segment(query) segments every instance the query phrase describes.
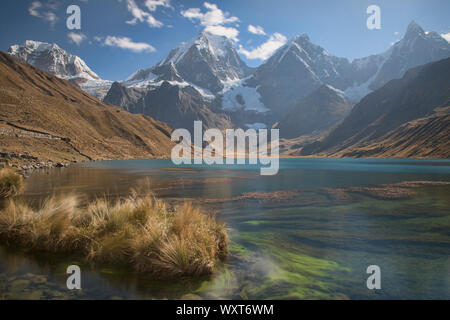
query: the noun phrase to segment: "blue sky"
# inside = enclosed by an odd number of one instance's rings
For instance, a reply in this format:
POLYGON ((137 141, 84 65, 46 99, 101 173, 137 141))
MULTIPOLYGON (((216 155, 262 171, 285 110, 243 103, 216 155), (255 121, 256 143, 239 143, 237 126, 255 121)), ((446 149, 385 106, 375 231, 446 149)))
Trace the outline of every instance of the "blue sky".
POLYGON ((383 52, 394 42, 402 37, 410 21, 415 20, 426 30, 450 35, 450 1, 446 0, 279 0, 225 0, 221 1, 171 0, 51 0, 28 1, 23 0, 2 0, 0 6, 0 50, 7 51, 10 45, 32 40, 56 43, 64 49, 81 57, 97 73, 104 79, 122 80, 140 68, 147 68, 161 60, 177 45, 194 37, 204 28, 230 37, 240 51, 242 59, 252 66, 256 66, 276 48, 288 39, 298 34, 306 33, 314 43, 319 44, 334 55, 351 59, 383 52), (71 3, 81 7, 81 30, 69 31, 66 26, 66 9, 71 3), (381 30, 368 30, 366 26, 368 5, 378 5, 381 10, 381 30))

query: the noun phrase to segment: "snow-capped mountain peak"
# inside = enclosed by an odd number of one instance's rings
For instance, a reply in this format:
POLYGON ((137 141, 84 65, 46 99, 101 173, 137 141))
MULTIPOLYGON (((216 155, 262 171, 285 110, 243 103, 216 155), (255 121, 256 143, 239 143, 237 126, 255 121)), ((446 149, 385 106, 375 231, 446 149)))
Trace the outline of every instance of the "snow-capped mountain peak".
POLYGON ((234 49, 231 40, 230 40, 224 36, 216 35, 206 31, 203 31, 195 38, 187 42, 183 42, 175 49, 169 54, 169 56, 158 64, 159 66, 167 64, 172 63, 176 65, 181 62, 187 53, 193 48, 197 49, 199 52, 204 51, 212 55, 218 59, 224 58, 234 49))
POLYGON ((407 30, 404 38, 414 36, 421 35, 425 34, 425 32, 421 26, 415 21, 414 20, 408 25, 407 30))
POLYGON ((14 45, 9 48, 8 53, 20 61, 28 63, 43 70, 53 74, 61 78, 69 80, 74 79, 101 80, 99 76, 89 68, 85 62, 80 58, 67 52, 59 47, 59 45, 30 40, 26 40, 22 45, 14 45))
POLYGON ((20 50, 23 49, 30 53, 34 51, 42 52, 43 51, 48 51, 54 49, 60 49, 58 45, 54 44, 45 43, 37 41, 30 40, 26 40, 22 45, 14 45, 10 47, 9 53, 11 54, 15 54, 19 53, 20 50))
POLYGON ((211 33, 205 31, 198 37, 197 44, 200 48, 209 49, 215 56, 220 57, 226 57, 227 54, 234 49, 233 45, 230 39, 224 36, 219 35, 215 35, 211 33))
POLYGON ((288 111, 293 103, 297 102, 302 98, 319 88, 322 84, 327 84, 340 90, 345 90, 351 83, 349 77, 351 65, 347 59, 337 57, 331 54, 319 45, 314 44, 306 34, 301 34, 292 38, 283 46, 277 50, 273 56, 263 63, 246 83, 249 87, 258 88, 258 91, 261 95, 261 99, 268 109, 275 110, 279 113, 282 114, 288 111))
POLYGON ((376 77, 370 86, 370 89, 374 90, 379 88, 392 79, 401 78, 408 69, 428 63, 446 58, 450 56, 450 44, 436 32, 425 32, 421 26, 413 20, 409 25, 403 39, 396 43, 388 50, 388 54, 376 77))
POLYGON ((189 41, 181 43, 178 47, 172 50, 167 57, 155 66, 145 70, 140 70, 127 79, 127 82, 148 81, 154 75, 158 76, 154 81, 162 80, 174 80, 187 82, 215 93, 220 92, 224 87, 224 82, 235 81, 241 79, 249 75, 251 70, 240 58, 231 40, 224 36, 216 35, 206 31, 202 31, 197 37, 189 41))
POLYGON ((366 80, 361 82, 356 81, 356 85, 347 89, 346 94, 352 101, 357 102, 364 96, 372 91, 380 88, 392 79, 397 79, 402 78, 406 71, 410 69, 433 61, 437 61, 445 58, 450 57, 450 45, 439 33, 432 31, 427 33, 417 22, 412 21, 409 25, 403 38, 391 46, 385 53, 370 57, 356 60, 353 63, 358 73, 366 74, 366 80))
POLYGON ((22 45, 14 45, 9 48, 8 53, 18 60, 32 65, 40 69, 50 73, 60 78, 71 81, 87 92, 101 99, 104 97, 111 86, 112 82, 107 80, 103 80, 93 71, 89 67, 80 57, 69 53, 61 48, 57 44, 53 44, 31 40, 27 40, 22 45))

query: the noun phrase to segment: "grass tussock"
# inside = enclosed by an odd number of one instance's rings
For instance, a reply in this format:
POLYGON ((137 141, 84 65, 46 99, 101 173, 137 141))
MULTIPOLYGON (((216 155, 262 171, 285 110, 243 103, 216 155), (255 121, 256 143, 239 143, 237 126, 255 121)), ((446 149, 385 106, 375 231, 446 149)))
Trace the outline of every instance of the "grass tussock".
POLYGON ((0 198, 8 198, 13 197, 18 195, 22 192, 24 187, 23 178, 19 175, 13 170, 8 168, 0 169, 0 198))
POLYGON ((149 194, 141 197, 135 195, 111 203, 105 199, 97 199, 83 208, 78 197, 73 195, 48 198, 39 209, 35 210, 20 202, 11 199, 4 210, 0 214, 0 241, 9 245, 16 245, 49 252, 69 254, 81 254, 89 260, 104 263, 126 265, 132 267, 135 271, 154 274, 162 278, 184 276, 199 276, 211 274, 219 261, 225 259, 227 252, 228 237, 224 225, 219 223, 212 217, 201 213, 199 208, 187 203, 172 210, 162 201, 149 194))

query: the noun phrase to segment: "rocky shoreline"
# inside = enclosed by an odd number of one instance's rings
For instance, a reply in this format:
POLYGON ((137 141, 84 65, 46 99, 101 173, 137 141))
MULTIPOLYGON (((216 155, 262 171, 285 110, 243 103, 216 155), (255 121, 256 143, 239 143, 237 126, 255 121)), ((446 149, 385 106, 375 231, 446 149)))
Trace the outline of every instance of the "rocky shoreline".
POLYGON ((11 167, 18 169, 19 173, 23 174, 30 171, 42 169, 58 168, 62 168, 67 167, 71 164, 77 162, 58 162, 51 160, 43 161, 36 157, 32 156, 28 154, 21 154, 4 152, 0 152, 0 168, 11 167))

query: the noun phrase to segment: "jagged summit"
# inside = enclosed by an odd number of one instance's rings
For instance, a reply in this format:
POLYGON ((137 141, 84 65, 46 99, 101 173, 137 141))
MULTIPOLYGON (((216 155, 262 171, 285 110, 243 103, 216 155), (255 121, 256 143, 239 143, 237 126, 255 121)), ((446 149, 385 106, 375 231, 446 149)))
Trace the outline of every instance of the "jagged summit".
POLYGON ((295 36, 289 41, 294 42, 310 41, 310 40, 309 36, 305 33, 301 34, 295 36))
POLYGON ((30 52, 35 50, 37 51, 56 50, 61 48, 56 44, 45 43, 43 42, 31 40, 27 40, 21 45, 13 45, 10 47, 9 52, 11 54, 19 52, 22 48, 24 48, 28 51, 30 52))
POLYGON ((412 21, 411 21, 407 28, 407 30, 405 36, 410 35, 425 34, 425 33, 422 27, 414 20, 412 21))
POLYGON ((402 78, 406 71, 411 68, 450 57, 450 45, 439 33, 432 31, 427 33, 416 21, 412 21, 408 26, 404 37, 391 46, 386 52, 375 56, 355 60, 353 63, 359 75, 355 80, 356 85, 346 90, 346 95, 356 102, 372 91, 380 88, 393 79, 402 78))
MULTIPOLYGON (((292 52, 301 61, 309 62, 306 60, 314 60, 320 56, 331 56, 325 49, 320 46, 313 43, 307 34, 301 34, 296 36, 291 39, 274 54, 274 56, 281 55, 278 60, 279 63, 284 57, 285 59, 287 53, 292 52)), ((278 59, 274 59, 275 62, 278 59)))
POLYGON ((157 65, 163 65, 171 63, 175 64, 175 65, 182 61, 185 55, 193 48, 197 49, 199 51, 205 51, 209 53, 218 58, 225 57, 234 49, 233 44, 228 38, 224 36, 216 35, 206 31, 202 31, 197 37, 187 42, 182 43, 168 55, 169 56, 157 65))
POLYGON ((302 98, 319 88, 323 84, 327 84, 344 91, 351 83, 349 76, 351 65, 347 59, 334 56, 322 47, 311 42, 309 36, 305 34, 301 34, 292 38, 283 46, 276 51, 274 55, 261 65, 247 82, 248 86, 256 88, 261 95, 263 103, 271 110, 275 110, 282 114, 288 111, 292 104, 297 102, 302 98))
POLYGON ((206 31, 202 31, 198 36, 189 41, 181 43, 178 47, 172 50, 167 57, 155 66, 145 70, 141 70, 132 75, 127 81, 131 82, 151 80, 180 78, 185 81, 196 85, 215 93, 220 92, 223 88, 223 83, 225 82, 238 80, 248 75, 252 69, 247 66, 240 58, 231 40, 224 36, 216 35, 206 31), (162 69, 171 74, 161 73, 162 69), (161 68, 165 66, 171 66, 166 68, 161 68))
POLYGON ((450 56, 450 45, 445 39, 435 32, 425 32, 421 26, 413 20, 408 27, 404 37, 390 48, 385 56, 386 57, 369 88, 373 90, 380 88, 389 81, 396 78, 401 78, 408 69, 434 61, 444 59, 450 56))
POLYGON ((83 60, 77 56, 71 54, 60 48, 57 44, 53 44, 31 40, 27 40, 22 45, 14 45, 9 48, 8 53, 20 61, 31 64, 43 70, 53 74, 61 78, 69 80, 71 79, 78 78, 89 80, 101 80, 99 76, 89 68, 83 60))

